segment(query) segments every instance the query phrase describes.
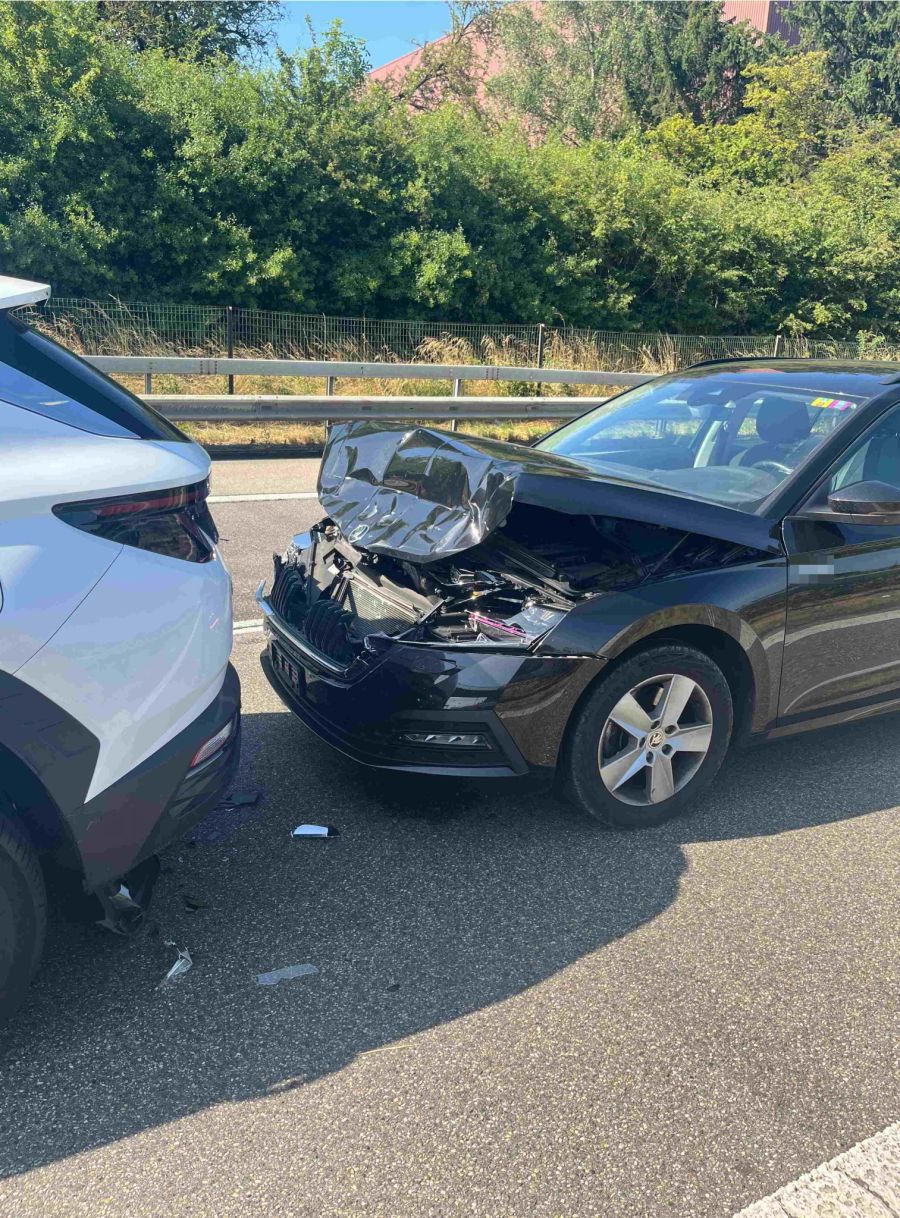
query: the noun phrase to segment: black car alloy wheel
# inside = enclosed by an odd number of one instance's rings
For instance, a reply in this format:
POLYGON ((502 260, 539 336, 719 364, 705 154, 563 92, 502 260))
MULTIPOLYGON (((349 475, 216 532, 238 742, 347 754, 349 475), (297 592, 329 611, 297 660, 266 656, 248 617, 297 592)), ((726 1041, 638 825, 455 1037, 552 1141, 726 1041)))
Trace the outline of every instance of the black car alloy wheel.
POLYGON ((668 673, 642 681, 619 700, 611 711, 601 734, 598 759, 601 780, 608 791, 624 802, 640 806, 665 802, 686 786, 696 774, 707 754, 712 740, 712 712, 708 698, 699 682, 685 675, 668 673))
POLYGON ((731 734, 733 712, 729 686, 719 667, 701 651, 678 644, 661 644, 614 665, 594 686, 571 728, 562 763, 562 777, 570 795, 584 810, 610 827, 638 827, 658 823, 682 811, 714 777, 724 757, 731 734))

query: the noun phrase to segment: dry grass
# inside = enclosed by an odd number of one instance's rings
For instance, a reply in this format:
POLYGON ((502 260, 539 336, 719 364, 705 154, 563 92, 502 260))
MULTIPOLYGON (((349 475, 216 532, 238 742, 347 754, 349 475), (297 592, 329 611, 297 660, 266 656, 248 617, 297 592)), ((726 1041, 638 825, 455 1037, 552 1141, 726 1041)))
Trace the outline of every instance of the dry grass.
MULTIPOLYGON (((182 428, 204 445, 320 446, 324 439, 324 425, 310 422, 253 421, 225 422, 183 421, 182 428)), ((475 345, 462 338, 445 336, 420 341, 415 360, 428 364, 526 365, 531 355, 514 339, 499 341, 485 336, 475 345)), ((452 381, 346 377, 335 380, 334 391, 336 397, 381 396, 449 396, 452 391, 452 381)), ((324 378, 255 375, 235 377, 235 395, 314 396, 325 393, 324 378)), ((205 356, 209 352, 174 347, 161 336, 139 328, 111 333, 101 345, 105 351, 125 351, 137 355, 205 356)), ((530 443, 555 425, 547 420, 460 420, 463 429, 472 434, 530 443)), ((160 374, 153 377, 153 394, 171 395, 220 396, 227 392, 226 376, 182 376, 160 374)), ((546 367, 589 369, 598 367, 597 347, 576 339, 564 341, 555 334, 544 351, 546 367)), ((464 381, 463 394, 468 397, 509 397, 534 396, 538 387, 530 382, 464 381)), ((543 397, 603 397, 618 391, 615 385, 563 384, 543 384, 543 397)), ((373 352, 348 341, 332 346, 319 357, 354 362, 381 358, 387 365, 394 361, 390 352, 373 352)), ((86 354, 76 331, 61 318, 54 327, 42 326, 39 315, 30 321, 79 354, 86 354)), ((236 356, 255 358, 291 358, 292 352, 263 345, 235 351, 236 356)), ((144 394, 144 376, 118 375, 113 378, 138 395, 144 394)), ((623 361, 601 355, 604 367, 625 371, 623 361)), ((644 354, 642 371, 665 371, 644 354)))
MULTIPOLYGON (((334 388, 335 396, 415 396, 428 397, 449 396, 453 390, 451 381, 348 378, 336 378, 334 388)), ((235 393, 249 395, 284 395, 317 396, 325 393, 324 378, 260 376, 235 376, 235 393)), ((227 379, 223 376, 177 376, 166 374, 154 376, 152 386, 153 394, 224 395, 227 390, 227 379)), ((536 395, 533 383, 485 381, 464 381, 463 395, 469 397, 511 397, 536 395)), ((608 396, 618 388, 613 385, 544 384, 541 393, 546 397, 566 396, 585 397, 608 396)), ((143 376, 115 375, 115 379, 136 394, 144 394, 143 376)))
POLYGON ((612 347, 604 349, 575 335, 552 334, 545 348, 545 367, 593 370, 599 367, 613 371, 644 372, 659 375, 677 370, 678 364, 675 344, 673 340, 661 337, 656 353, 644 346, 623 356, 622 352, 612 347))
MULTIPOLYGON (((612 352, 599 352, 595 344, 554 334, 545 348, 545 367, 590 370, 602 366, 618 371, 665 372, 675 368, 674 347, 659 360, 652 359, 648 350, 624 359, 612 352)), ((529 362, 530 354, 514 338, 499 342, 487 336, 475 344, 461 338, 444 336, 420 341, 414 362, 432 364, 522 365, 529 362)), ((334 387, 337 396, 448 396, 452 391, 452 381, 338 377, 334 387)), ((209 351, 174 346, 154 333, 136 329, 117 332, 100 345, 106 349, 143 355, 198 357, 209 356, 209 351)), ((325 390, 324 378, 269 376, 235 376, 235 393, 258 395, 321 395, 325 390)), ((178 376, 167 374, 153 377, 153 392, 161 394, 220 395, 227 391, 225 376, 178 376)), ((532 383, 474 380, 464 382, 464 396, 534 396, 537 387, 532 383)), ((390 352, 372 352, 347 341, 333 345, 319 357, 348 362, 372 361, 395 362, 390 352)), ((39 314, 30 321, 79 354, 88 354, 71 325, 63 317, 52 327, 43 325, 39 314)), ((607 396, 616 386, 562 384, 544 384, 543 396, 607 396)), ((236 350, 235 356, 260 359, 302 357, 305 353, 277 350, 265 344, 249 349, 236 350)), ((133 392, 143 394, 144 377, 116 375, 116 379, 133 392)))

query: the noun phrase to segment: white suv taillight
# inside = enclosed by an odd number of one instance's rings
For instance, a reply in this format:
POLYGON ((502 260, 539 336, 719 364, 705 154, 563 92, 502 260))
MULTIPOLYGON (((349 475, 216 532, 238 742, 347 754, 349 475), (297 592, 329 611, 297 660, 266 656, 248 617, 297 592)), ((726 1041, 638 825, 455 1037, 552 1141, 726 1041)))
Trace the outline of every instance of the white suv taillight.
POLYGON ((208 481, 162 491, 137 493, 132 495, 58 504, 53 507, 53 514, 71 526, 122 544, 193 562, 207 562, 212 558, 218 534, 207 505, 208 481))

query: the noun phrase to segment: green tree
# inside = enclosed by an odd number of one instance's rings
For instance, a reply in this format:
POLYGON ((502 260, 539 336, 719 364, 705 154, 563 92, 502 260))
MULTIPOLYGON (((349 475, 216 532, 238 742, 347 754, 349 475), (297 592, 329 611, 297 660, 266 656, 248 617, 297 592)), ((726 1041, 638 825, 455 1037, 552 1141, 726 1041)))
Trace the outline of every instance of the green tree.
POLYGON ((385 86, 395 103, 404 104, 415 110, 431 110, 444 101, 451 100, 469 110, 478 110, 493 50, 500 7, 498 0, 447 0, 450 28, 443 38, 421 46, 417 64, 394 80, 389 80, 385 86))
POLYGON ((795 179, 809 173, 826 154, 852 136, 855 130, 839 117, 838 107, 830 95, 825 52, 798 53, 766 64, 750 65, 746 70, 745 113, 731 124, 698 123, 684 115, 666 119, 647 134, 648 144, 693 174, 700 175, 712 186, 736 180, 758 184, 795 179))
POLYGON ((289 308, 357 310, 386 276, 383 253, 396 227, 407 222, 403 200, 411 165, 384 96, 361 88, 367 64, 358 44, 333 28, 306 51, 260 71, 220 58, 208 63, 149 50, 137 55, 105 38, 89 5, 33 2, 0 5, 0 106, 5 118, 0 144, 0 263, 25 275, 48 278, 59 293, 278 305, 289 308))
POLYGON ((419 113, 367 84, 364 47, 334 24, 301 53, 258 66, 220 54, 208 59, 151 48, 139 52, 109 36, 93 4, 26 0, 0 9, 0 269, 51 282, 58 294, 252 305, 298 311, 511 322, 540 320, 611 329, 770 333, 777 327, 807 335, 900 333, 900 130, 887 121, 838 121, 820 51, 750 65, 740 83, 746 111, 731 123, 677 111, 655 126, 575 141, 569 126, 539 138, 534 121, 487 121, 470 106, 448 103, 419 113))
POLYGON ((787 193, 781 187, 767 189, 759 202, 767 227, 778 236, 779 256, 785 271, 775 303, 779 325, 796 333, 849 337, 859 330, 898 332, 900 317, 900 196, 896 187, 900 176, 900 131, 884 123, 864 129, 843 147, 821 161, 807 179, 797 181, 787 193))
POLYGON ((540 132, 554 131, 577 143, 602 135, 619 133, 635 125, 650 126, 672 115, 684 115, 696 121, 728 122, 741 112, 746 84, 744 68, 780 53, 782 44, 752 35, 746 26, 722 21, 722 4, 711 0, 651 4, 628 0, 586 4, 571 0, 538 6, 511 5, 503 11, 499 25, 499 39, 507 66, 490 85, 490 92, 540 132))
POLYGON ((208 59, 220 54, 234 58, 262 52, 270 42, 283 6, 274 0, 137 0, 97 0, 96 11, 102 29, 108 36, 135 51, 158 49, 177 55, 208 59))
POLYGON ((835 95, 853 115, 863 118, 883 117, 894 123, 900 123, 900 5, 890 0, 806 0, 785 10, 786 17, 799 32, 802 46, 823 50, 827 54, 828 69, 835 95))

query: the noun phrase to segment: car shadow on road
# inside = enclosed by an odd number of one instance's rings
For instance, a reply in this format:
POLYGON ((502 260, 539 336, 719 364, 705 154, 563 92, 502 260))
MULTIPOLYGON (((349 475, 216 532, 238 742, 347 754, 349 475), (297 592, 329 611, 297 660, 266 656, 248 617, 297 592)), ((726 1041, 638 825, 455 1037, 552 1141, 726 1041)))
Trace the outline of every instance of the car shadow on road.
MULTIPOLYGON (((897 800, 896 767, 885 763, 898 725, 895 717, 737 753, 691 817, 639 833, 605 833, 547 794, 422 781, 401 783, 364 771, 330 751, 286 713, 247 715, 241 781, 265 788, 260 814, 223 841, 168 851, 153 913, 160 931, 127 942, 57 917, 45 962, 23 1015, 0 1035, 0 1174, 13 1175, 216 1105, 275 1095, 341 1070, 363 1054, 510 999, 659 916, 676 902, 690 844, 802 830, 892 806, 897 800), (299 962, 315 964, 318 974, 270 988, 257 985, 256 974, 299 962), (157 988, 174 955, 165 939, 189 946, 195 965, 176 985, 157 988), (334 841, 291 841, 290 828, 302 820, 329 823, 341 829, 334 841), (185 892, 203 907, 189 913, 185 892)), ((615 1013, 598 1009, 598 1028, 615 1013)))

